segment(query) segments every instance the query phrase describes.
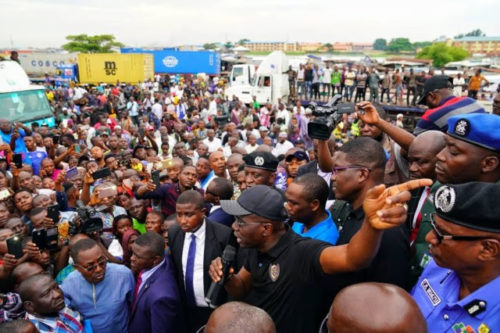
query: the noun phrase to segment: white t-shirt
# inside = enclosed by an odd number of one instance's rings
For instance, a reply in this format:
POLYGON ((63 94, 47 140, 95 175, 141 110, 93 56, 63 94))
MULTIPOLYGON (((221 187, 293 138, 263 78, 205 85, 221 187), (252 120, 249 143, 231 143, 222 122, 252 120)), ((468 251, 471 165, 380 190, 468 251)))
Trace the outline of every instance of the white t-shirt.
POLYGON ((330 84, 331 82, 331 78, 332 70, 330 68, 327 68, 323 69, 323 83, 330 84))

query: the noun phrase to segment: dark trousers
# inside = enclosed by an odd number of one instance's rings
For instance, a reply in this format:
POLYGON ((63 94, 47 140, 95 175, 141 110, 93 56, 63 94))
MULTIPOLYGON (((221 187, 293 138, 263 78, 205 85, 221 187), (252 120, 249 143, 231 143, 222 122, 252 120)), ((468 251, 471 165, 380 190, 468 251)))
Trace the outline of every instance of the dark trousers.
POLYGON ((415 105, 416 97, 416 87, 408 87, 407 90, 407 105, 410 105, 409 99, 410 95, 410 91, 412 93, 413 97, 412 105, 415 105))
POLYGON ((390 99, 390 88, 382 88, 381 97, 382 98, 380 100, 382 104, 383 102, 384 94, 387 94, 387 102, 388 102, 392 101, 390 99))

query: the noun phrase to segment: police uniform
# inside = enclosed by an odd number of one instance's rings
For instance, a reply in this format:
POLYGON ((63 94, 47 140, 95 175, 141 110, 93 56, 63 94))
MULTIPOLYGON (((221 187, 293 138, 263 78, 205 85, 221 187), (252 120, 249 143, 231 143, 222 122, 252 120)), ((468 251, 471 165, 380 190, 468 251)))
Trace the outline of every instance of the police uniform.
POLYGON ((244 156, 243 159, 246 167, 253 168, 261 169, 272 172, 276 172, 279 162, 275 156, 269 152, 261 151, 256 151, 251 153, 244 156))
MULTIPOLYGON (((413 289, 412 294, 427 321, 429 332, 477 332, 484 333, 500 331, 500 275, 460 300, 459 295, 461 283, 459 275, 454 271, 437 265, 434 260, 430 259, 419 280, 413 289)), ((472 182, 467 184, 441 186, 434 195, 433 200, 437 216, 448 222, 476 230, 500 234, 500 208, 497 201, 500 196, 500 184, 472 182)), ((445 242, 454 240, 441 240, 445 242)))
MULTIPOLYGON (((486 113, 475 113, 455 116, 448 118, 447 122, 448 126, 447 135, 457 139, 496 153, 500 154, 500 120, 500 116, 486 113)), ((429 261, 430 257, 428 253, 428 245, 425 240, 425 236, 431 229, 430 223, 432 214, 435 213, 433 202, 430 200, 434 195, 436 191, 442 184, 437 181, 431 188, 429 197, 424 204, 421 210, 422 218, 421 222, 414 245, 414 256, 410 262, 410 282, 412 286, 418 279, 423 269, 429 261)))

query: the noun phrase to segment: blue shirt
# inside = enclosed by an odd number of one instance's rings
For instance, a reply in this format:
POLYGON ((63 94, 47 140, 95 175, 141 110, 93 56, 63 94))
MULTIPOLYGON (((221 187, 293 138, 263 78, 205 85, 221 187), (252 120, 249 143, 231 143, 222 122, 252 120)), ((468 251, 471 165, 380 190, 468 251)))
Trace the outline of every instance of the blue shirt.
POLYGON ((61 288, 63 290, 68 307, 72 308, 78 311, 85 320, 90 320, 94 332, 110 333, 127 332, 127 328, 129 319, 129 310, 133 300, 135 287, 135 282, 133 274, 126 266, 111 263, 107 263, 104 280, 95 285, 90 283, 77 271, 72 272, 62 283, 61 288))
POLYGON ((39 175, 40 167, 41 169, 41 164, 42 160, 48 157, 47 153, 42 151, 35 151, 31 152, 28 152, 26 160, 26 162, 31 164, 33 170, 33 174, 35 175, 39 175))
POLYGON ((336 226, 331 216, 331 212, 327 210, 325 211, 328 215, 327 218, 311 228, 306 232, 304 233, 305 224, 295 221, 291 229, 301 236, 324 241, 335 245, 339 237, 339 234, 336 226))
POLYGON ((500 299, 499 295, 500 285, 500 276, 460 300, 458 298, 461 281, 457 274, 452 270, 440 267, 431 259, 425 268, 418 282, 412 290, 412 294, 426 320, 430 332, 496 332, 500 330, 500 299))
MULTIPOLYGON (((21 128, 18 129, 19 135, 20 136, 16 139, 15 144, 15 148, 14 153, 23 153, 23 159, 26 158, 27 150, 23 139, 26 135, 25 131, 21 128)), ((7 134, 0 130, 0 137, 5 144, 10 144, 11 138, 13 133, 13 129, 8 133, 7 134)))

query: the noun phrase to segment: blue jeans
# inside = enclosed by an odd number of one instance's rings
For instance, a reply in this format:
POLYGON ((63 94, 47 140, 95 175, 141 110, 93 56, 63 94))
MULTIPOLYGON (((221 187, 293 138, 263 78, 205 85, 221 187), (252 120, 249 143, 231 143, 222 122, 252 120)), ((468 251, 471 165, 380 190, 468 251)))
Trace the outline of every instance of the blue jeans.
POLYGON ((312 81, 305 81, 305 97, 307 100, 308 96, 310 100, 312 97, 312 81))

